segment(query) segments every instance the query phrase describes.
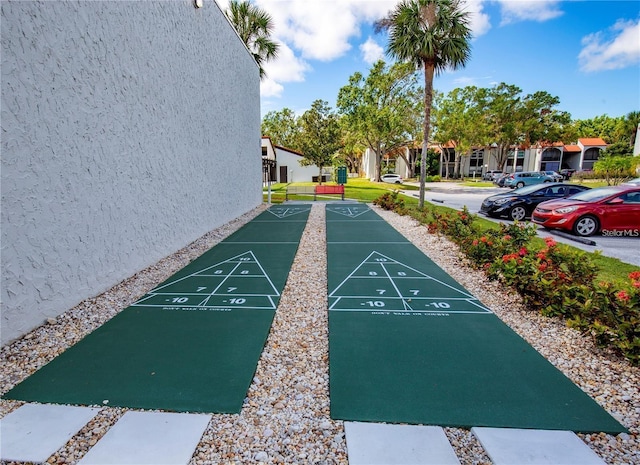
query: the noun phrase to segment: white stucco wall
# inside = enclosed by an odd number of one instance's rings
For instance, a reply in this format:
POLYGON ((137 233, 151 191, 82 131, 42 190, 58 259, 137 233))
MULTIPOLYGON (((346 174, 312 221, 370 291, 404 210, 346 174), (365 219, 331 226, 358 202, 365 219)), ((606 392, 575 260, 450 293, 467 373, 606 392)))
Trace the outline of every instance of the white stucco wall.
POLYGON ((261 203, 259 69, 215 2, 206 0, 202 9, 195 9, 192 0, 154 1, 1 1, 2 56, 1 149, 2 345, 86 299, 99 293, 261 203))
MULTIPOLYGON (((278 182, 283 182, 280 176, 280 167, 287 167, 287 180, 289 183, 296 182, 311 182, 314 176, 319 176, 319 167, 316 165, 301 166, 299 161, 303 159, 303 156, 280 147, 275 146, 276 155, 278 182)), ((329 168, 324 171, 330 173, 329 168)))

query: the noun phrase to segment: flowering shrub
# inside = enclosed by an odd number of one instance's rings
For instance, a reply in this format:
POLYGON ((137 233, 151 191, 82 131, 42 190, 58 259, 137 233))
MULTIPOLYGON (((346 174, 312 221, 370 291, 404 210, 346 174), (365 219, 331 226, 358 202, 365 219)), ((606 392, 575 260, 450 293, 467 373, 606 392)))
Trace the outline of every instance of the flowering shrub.
POLYGON ((526 305, 549 316, 566 314, 572 311, 571 307, 566 304, 566 300, 575 299, 580 290, 580 286, 586 286, 592 283, 598 270, 583 252, 573 252, 567 247, 561 247, 551 238, 546 238, 546 248, 534 253, 523 247, 517 252, 502 256, 500 260, 495 260, 488 269, 489 276, 515 288, 522 296, 526 305))
POLYGON ((436 211, 431 212, 431 219, 426 221, 429 232, 443 234, 460 246, 467 238, 478 234, 479 230, 474 224, 476 216, 469 213, 466 207, 461 211, 457 211, 449 213, 440 213, 436 211))
POLYGON ((394 211, 402 215, 406 214, 406 210, 404 200, 400 197, 398 191, 394 191, 392 192, 388 192, 382 195, 373 201, 374 204, 377 205, 386 210, 394 211))
POLYGON ((486 272, 489 278, 496 279, 513 288, 522 295, 524 302, 528 307, 548 316, 561 316, 567 318, 570 326, 591 334, 598 344, 610 346, 620 350, 634 365, 640 365, 640 270, 629 274, 630 283, 627 288, 621 289, 610 283, 595 283, 598 270, 586 253, 559 244, 552 238, 545 239, 545 247, 540 250, 534 250, 530 241, 536 234, 535 226, 515 222, 508 225, 501 224, 499 229, 482 230, 473 222, 477 218, 465 209, 461 212, 441 213, 433 211, 420 213, 419 219, 427 224, 429 232, 444 235, 457 244, 470 260, 473 266, 486 272))
POLYGON ((589 287, 585 285, 582 289, 583 293, 573 304, 573 313, 572 318, 568 320, 568 325, 589 333, 593 336, 598 344, 605 346, 609 345, 618 349, 635 365, 640 365, 640 271, 636 271, 629 274, 629 283, 627 289, 619 289, 607 282, 601 282, 589 287))
POLYGON ((525 225, 521 223, 515 222, 508 225, 501 223, 499 229, 486 231, 477 237, 468 237, 463 240, 461 244, 466 254, 471 260, 472 264, 477 268, 488 269, 491 264, 497 259, 510 255, 517 255, 521 254, 532 237, 536 235, 535 228, 531 225, 525 225))

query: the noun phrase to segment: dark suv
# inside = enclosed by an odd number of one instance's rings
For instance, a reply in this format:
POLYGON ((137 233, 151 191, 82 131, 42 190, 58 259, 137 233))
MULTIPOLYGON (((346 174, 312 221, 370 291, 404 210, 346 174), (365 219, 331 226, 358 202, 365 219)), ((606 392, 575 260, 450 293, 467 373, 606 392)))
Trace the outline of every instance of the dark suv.
POLYGON ((561 169, 559 172, 559 174, 563 176, 564 180, 569 180, 576 170, 574 169, 561 169))

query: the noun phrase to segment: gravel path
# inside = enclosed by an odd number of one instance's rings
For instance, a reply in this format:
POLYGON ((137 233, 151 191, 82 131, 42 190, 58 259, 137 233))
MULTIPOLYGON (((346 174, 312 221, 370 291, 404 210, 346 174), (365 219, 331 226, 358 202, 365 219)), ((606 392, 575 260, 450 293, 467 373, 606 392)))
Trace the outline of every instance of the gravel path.
MULTIPOLYGON (((313 207, 277 311, 271 331, 240 415, 214 415, 193 456, 191 464, 270 463, 330 464, 347 462, 343 423, 329 419, 327 311, 325 219, 324 204, 316 203, 313 207)), ((472 270, 449 241, 429 233, 413 219, 377 209, 380 215, 470 291, 548 359, 627 427, 631 433, 614 436, 602 434, 579 435, 608 464, 640 464, 640 369, 632 367, 623 359, 595 347, 592 342, 556 319, 545 318, 524 309, 516 295, 487 280, 482 273, 472 270)), ((89 299, 0 350, 0 392, 5 392, 47 362, 253 218, 266 208, 262 206, 209 233, 175 254, 129 278, 98 297, 89 299)), ((107 407, 50 459, 49 463, 76 463, 124 413, 127 409, 107 407)), ((467 429, 444 428, 462 464, 490 464, 482 448, 467 429)), ((0 417, 21 406, 22 402, 0 400, 0 417)))

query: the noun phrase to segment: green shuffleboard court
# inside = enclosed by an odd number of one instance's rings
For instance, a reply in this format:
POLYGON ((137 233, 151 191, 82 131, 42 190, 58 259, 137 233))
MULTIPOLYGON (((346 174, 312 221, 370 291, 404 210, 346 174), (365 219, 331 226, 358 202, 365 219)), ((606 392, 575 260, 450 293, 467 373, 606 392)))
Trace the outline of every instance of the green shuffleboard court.
POLYGON ((626 429, 458 283, 381 218, 365 205, 328 205, 326 209, 328 266, 330 379, 331 417, 339 420, 421 424, 469 428, 477 426, 618 433, 626 429))
POLYGON ((293 207, 273 206, 184 268, 12 389, 4 398, 38 402, 89 405, 100 404, 136 408, 218 413, 238 413, 241 408, 267 337, 283 289, 309 215, 310 205, 301 205, 293 207))

